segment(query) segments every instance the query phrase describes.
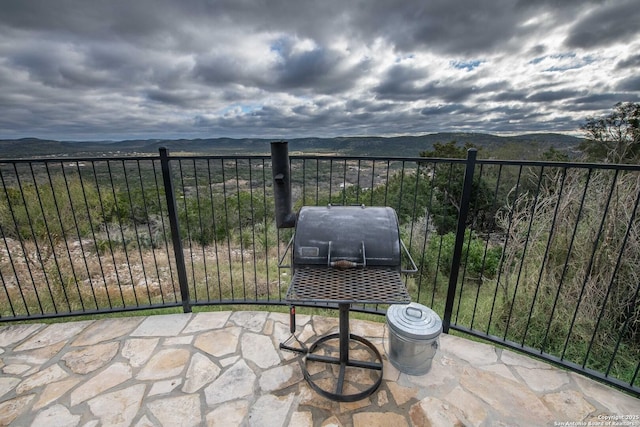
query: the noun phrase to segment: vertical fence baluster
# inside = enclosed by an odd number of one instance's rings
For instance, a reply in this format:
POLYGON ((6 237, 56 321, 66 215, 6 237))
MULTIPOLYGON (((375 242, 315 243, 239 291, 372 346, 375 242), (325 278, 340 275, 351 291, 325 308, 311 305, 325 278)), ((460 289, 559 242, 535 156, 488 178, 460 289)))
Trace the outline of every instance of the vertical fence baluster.
MULTIPOLYGON (((515 186, 514 188, 513 205, 509 210, 507 229, 505 230, 506 234, 503 246, 503 252, 505 252, 509 243, 509 237, 510 239, 509 231, 513 224, 513 219, 515 210, 515 206, 519 197, 522 174, 522 164, 518 169, 518 173, 515 186)), ((501 280, 507 280, 502 277, 505 266, 505 257, 502 256, 498 267, 498 271, 492 303, 485 334, 489 335, 491 331, 491 327, 498 298, 498 292, 501 280)))
MULTIPOLYGON (((549 319, 541 347, 541 352, 544 352, 548 341, 549 331, 551 331, 553 319, 564 282, 567 273, 576 236, 581 219, 585 200, 593 170, 589 168, 581 199, 572 233, 560 279, 558 285, 550 315, 549 314, 549 319)), ((525 330, 525 335, 528 331, 528 324, 525 330)))
MULTIPOLYGON (((204 230, 204 225, 202 217, 202 212, 203 210, 200 203, 200 194, 196 160, 193 158, 194 180, 194 184, 196 196, 196 203, 198 215, 199 226, 199 230, 196 234, 200 236, 200 243, 202 252, 203 268, 205 291, 208 301, 210 300, 209 283, 209 274, 207 266, 206 246, 208 242, 208 240, 204 230)), ((194 279, 194 300, 198 301, 197 290, 197 281, 194 279)))
MULTIPOLYGON (((107 285, 106 277, 102 262, 97 245, 97 240, 95 230, 95 228, 89 206, 89 202, 87 196, 87 190, 85 186, 85 181, 82 176, 80 169, 79 162, 76 162, 76 168, 77 168, 80 185, 88 222, 96 253, 96 257, 104 285, 105 293, 110 311, 113 307, 107 285)), ((89 280, 93 290, 93 278, 91 273, 89 273, 89 280)), ((96 310, 101 309, 97 305, 96 310)))
MULTIPOLYGON (((626 230, 624 237, 621 243, 620 250, 616 260, 615 267, 612 274, 602 303, 602 307, 599 313, 595 327, 585 355, 582 364, 583 369, 587 365, 594 343, 597 337, 597 333, 601 323, 604 314, 607 309, 607 303, 612 290, 615 287, 616 277, 621 265, 626 246, 635 220, 638 208, 640 204, 640 192, 636 198, 626 230)), ((610 368, 610 366, 607 370, 607 374, 610 368)))
POLYGON ((467 153, 467 159, 464 179, 462 196, 461 197, 456 236, 452 258, 452 262, 443 321, 443 332, 448 333, 450 327, 458 277, 465 234, 467 217, 469 209, 477 151, 476 149, 469 149, 467 153))
POLYGON ((177 271, 182 300, 183 311, 187 314, 191 312, 187 275, 177 212, 177 207, 168 153, 166 148, 160 148, 161 166, 168 210, 168 215, 169 219, 177 271))
POLYGON ((267 297, 267 301, 271 301, 270 288, 269 265, 269 234, 269 225, 267 211, 267 187, 266 168, 266 164, 264 159, 262 159, 261 167, 262 171, 262 204, 265 214, 263 216, 264 238, 264 247, 265 259, 264 263, 265 267, 266 293, 267 297))
MULTIPOLYGON (((122 289, 122 285, 115 258, 111 235, 108 224, 105 224, 104 228, 107 239, 107 245, 108 245, 115 276, 123 308, 126 307, 126 303, 122 289)), ((98 199, 100 206, 102 219, 104 218, 106 222, 108 216, 112 215, 110 211, 109 213, 105 208, 103 200, 103 193, 101 192, 95 162, 92 162, 93 177, 94 177, 98 199)), ((105 289, 108 289, 107 283, 105 278, 105 289)), ((109 161, 107 159, 107 166, 109 161)))
POLYGON ((226 234, 227 249, 229 273, 229 284, 231 299, 235 300, 234 278, 232 262, 231 243, 231 237, 229 219, 229 211, 228 204, 226 180, 224 159, 220 159, 221 170, 222 188, 222 193, 224 197, 225 224, 226 234))
MULTIPOLYGON (((149 305, 152 305, 150 288, 149 287, 148 278, 145 266, 139 234, 136 215, 136 207, 133 202, 131 188, 129 182, 129 177, 127 173, 127 167, 125 161, 122 161, 123 175, 125 182, 125 186, 131 211, 131 219, 138 249, 138 253, 140 260, 140 264, 142 271, 143 280, 146 288, 147 298, 149 305)), ((140 282, 136 283, 136 281, 132 279, 132 286, 135 290, 135 286, 140 282)))
MULTIPOLYGON (((99 309, 97 298, 91 278, 82 236, 79 227, 76 215, 76 210, 80 208, 74 205, 72 194, 69 186, 69 182, 63 166, 61 171, 66 190, 66 197, 65 201, 68 199, 69 204, 77 237, 78 237, 78 243, 86 271, 88 280, 88 285, 90 288, 96 310, 99 309)), ((80 172, 78 168, 78 179, 81 180, 80 172)), ((78 167, 79 162, 75 162, 76 169, 78 167)), ((76 285, 78 285, 78 280, 76 277, 76 285)), ((73 266, 73 262, 70 258, 71 265, 73 266)))
MULTIPOLYGON (((130 280, 132 291, 134 298, 136 307, 140 306, 135 285, 127 244, 127 240, 124 234, 124 227, 120 213, 116 213, 117 223, 122 241, 122 245, 130 280)), ((113 198, 114 206, 118 207, 118 198, 116 193, 116 189, 114 181, 114 176, 111 167, 110 162, 107 162, 107 167, 111 188, 111 194, 113 198)), ((114 269, 118 268, 114 260, 114 269)), ((123 168, 124 166, 124 162, 122 162, 123 168)))
MULTIPOLYGON (((22 249, 22 251, 25 257, 25 264, 32 284, 35 284, 33 273, 26 257, 26 252, 24 248, 24 243, 11 198, 9 195, 8 188, 5 182, 4 174, 2 174, 0 169, 0 180, 2 183, 4 191, 7 196, 7 205, 15 231, 16 237, 22 249)), ((7 257, 11 266, 21 297, 27 316, 31 316, 32 314, 29 308, 29 305, 25 296, 19 274, 16 269, 16 263, 9 246, 7 240, 4 230, 2 230, 3 240, 7 253, 7 257)), ((38 293, 37 287, 34 286, 34 293, 41 313, 44 313, 41 299, 38 293)), ((51 293, 49 282, 46 273, 44 276, 47 287, 51 293)), ((15 162, 13 168, 19 184, 19 178, 15 162)), ((24 201, 24 194, 21 189, 21 194, 24 201)), ((28 214, 25 203, 25 209, 27 216, 28 214)))
MULTIPOLYGON (((616 170, 612 179, 610 188, 607 199, 604 206, 602 218, 599 225, 596 238, 594 241, 589 263, 586 272, 592 271, 592 269, 598 248, 601 244, 602 237, 605 226, 610 204, 613 196, 618 179, 619 171, 616 170)), ((584 277, 582 284, 581 289, 572 318, 571 323, 560 358, 563 359, 565 355, 579 310, 589 279, 589 274, 587 273, 584 277)))
MULTIPOLYGON (((521 342, 521 346, 525 344, 530 322, 532 317, 544 270, 544 263, 547 258, 552 240, 555 221, 560 203, 561 189, 554 213, 554 220, 550 229, 549 236, 540 267, 538 279, 532 300, 526 324, 521 342)), ((535 216, 535 212, 540 194, 545 169, 543 165, 540 170, 535 194, 531 209, 530 218, 522 256, 514 293, 514 302, 515 300, 525 259, 531 232, 532 226, 535 216)), ((513 303, 510 310, 504 337, 506 338, 512 313, 513 303)))
MULTIPOLYGON (((155 197, 157 199, 158 207, 160 214, 161 225, 162 233, 162 238, 164 243, 164 247, 167 258, 169 271, 169 282, 170 280, 174 298, 173 297, 175 303, 177 300, 175 296, 176 294, 173 269, 173 265, 171 261, 171 257, 169 251, 169 245, 167 239, 164 210, 162 208, 162 203, 160 193, 160 186, 158 182, 158 172, 156 168, 156 160, 152 160, 152 164, 153 174, 156 192, 155 197)), ((161 281, 159 286, 162 286, 161 281)), ((162 173, 162 170, 159 172, 162 173)))
POLYGON ((242 289, 243 301, 246 301, 246 282, 244 254, 243 229, 243 214, 242 210, 240 193, 241 193, 240 187, 240 183, 238 163, 238 159, 235 159, 234 165, 235 173, 236 200, 237 204, 238 226, 241 268, 242 285, 242 289))
MULTIPOLYGON (((483 281, 483 276, 485 270, 491 235, 495 230, 495 217, 490 221, 490 225, 488 229, 485 242, 483 255, 480 280, 480 284, 477 288, 476 293, 476 297, 474 303, 470 325, 470 328, 473 329, 477 310, 477 306, 483 281)), ((497 212, 497 203, 502 170, 502 165, 499 165, 494 193, 493 194, 492 201, 493 199, 491 212, 497 212)), ((482 172, 480 173, 480 179, 482 179, 482 172)), ((482 171, 482 165, 480 170, 482 171)))
POLYGON ((253 182, 252 163, 250 158, 248 159, 249 187, 250 205, 251 227, 251 243, 252 247, 253 269, 253 275, 254 297, 256 302, 258 299, 258 275, 257 271, 256 242, 256 235, 255 231, 256 225, 255 218, 254 197, 253 186, 253 182))
MULTIPOLYGON (((419 262, 419 269, 417 282, 418 290, 417 301, 420 302, 420 297, 423 279, 423 275, 427 266, 426 267, 425 255, 428 242, 430 238, 430 224, 432 221, 434 187, 435 169, 436 165, 434 162, 429 185, 429 200, 426 207, 426 214, 423 239, 419 262)), ((434 305, 436 290, 435 282, 434 284, 430 304, 431 308, 434 305)), ((427 171, 428 167, 426 167, 427 171)))
POLYGON ((151 227, 151 217, 149 212, 147 198, 142 176, 142 171, 140 165, 140 160, 136 160, 138 175, 140 182, 140 187, 143 205, 143 210, 147 231, 149 234, 149 247, 151 251, 157 279, 158 279, 158 285, 162 304, 165 304, 164 292, 162 288, 162 282, 156 255, 156 245, 151 227))
MULTIPOLYGON (((35 177, 33 168, 33 164, 29 161, 29 167, 39 207, 42 214, 42 219, 50 246, 55 268, 65 300, 67 304, 68 311, 71 311, 71 308, 62 276, 55 247, 49 225, 49 218, 44 209, 40 187, 35 177)), ((18 173, 16 168, 16 176, 30 227, 36 250, 36 256, 40 261, 42 267, 43 275, 46 280, 47 274, 47 268, 44 263, 41 247, 38 243, 38 239, 33 227, 33 222, 32 215, 29 213, 28 204, 25 198, 25 190, 20 181, 18 173)), ((55 313, 57 314, 58 310, 54 295, 51 286, 56 286, 53 277, 50 284, 47 279, 48 290, 55 313)), ((22 244, 23 253, 28 266, 29 265, 28 252, 22 244)), ((37 282, 32 279, 34 290, 37 290, 37 282)), ((42 190, 43 192, 45 187, 43 184, 42 190)), ((43 310, 41 314, 46 314, 43 310)))

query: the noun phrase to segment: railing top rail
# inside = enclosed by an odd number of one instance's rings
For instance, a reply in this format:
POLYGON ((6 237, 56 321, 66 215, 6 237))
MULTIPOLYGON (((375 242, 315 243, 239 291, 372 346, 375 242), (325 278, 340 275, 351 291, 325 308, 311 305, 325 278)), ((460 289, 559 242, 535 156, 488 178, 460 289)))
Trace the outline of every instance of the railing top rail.
MULTIPOLYGON (((338 156, 334 155, 291 155, 289 159, 296 160, 327 160, 342 161, 346 160, 379 161, 427 162, 432 163, 465 163, 466 159, 436 158, 392 156, 358 156, 342 155, 338 156)), ((72 162, 126 161, 149 160, 159 160, 160 156, 156 154, 141 156, 105 156, 83 157, 56 157, 12 158, 0 159, 0 163, 12 164, 17 163, 49 163, 72 162)), ((272 158, 268 155, 236 155, 232 154, 218 155, 173 155, 169 152, 170 159, 175 160, 268 160, 272 158)))
POLYGON ((537 166, 565 168, 598 169, 633 171, 640 171, 640 165, 626 164, 610 164, 598 163, 576 162, 549 161, 527 160, 508 160, 486 159, 477 159, 476 164, 495 165, 522 166, 537 166))
POLYGON ((41 163, 62 163, 89 162, 124 161, 158 160, 161 158, 156 153, 151 155, 139 156, 105 156, 83 157, 45 157, 23 158, 14 159, 8 158, 4 159, 0 157, 0 164, 18 164, 41 163))
MULTIPOLYGON (((640 165, 628 164, 611 164, 565 161, 515 160, 487 159, 476 159, 476 164, 490 165, 571 168, 628 171, 640 171, 640 165)), ((457 158, 437 158, 406 156, 380 156, 316 155, 291 155, 290 159, 294 161, 307 160, 330 161, 357 161, 443 163, 463 164, 468 160, 457 158)), ((0 159, 0 164, 59 163, 120 161, 139 161, 160 160, 159 154, 128 156, 124 155, 114 156, 50 157, 21 158, 15 159, 10 158, 0 159)), ((175 160, 270 160, 270 156, 258 154, 254 155, 236 155, 232 154, 216 155, 173 155, 169 152, 170 159, 175 160)))
POLYGON ((168 157, 172 160, 265 160, 270 159, 270 156, 258 154, 252 155, 236 155, 232 154, 220 155, 175 155, 168 151, 168 157))
POLYGON ((466 159, 455 159, 433 158, 418 157, 388 156, 335 156, 331 155, 327 156, 317 155, 310 156, 300 155, 291 155, 290 158, 293 159, 328 160, 353 160, 376 161, 391 161, 414 162, 428 162, 432 163, 436 162, 459 163, 465 163, 466 159))
MULTIPOLYGON (((365 156, 339 155, 316 155, 289 155, 290 160, 319 160, 326 161, 330 160, 337 161, 351 161, 355 160, 370 161, 384 161, 427 162, 465 163, 465 159, 432 158, 416 157, 388 156, 365 156)), ((267 155, 170 155, 170 158, 176 160, 202 160, 213 159, 217 160, 224 159, 239 159, 246 160, 248 159, 271 160, 271 156, 267 155)))

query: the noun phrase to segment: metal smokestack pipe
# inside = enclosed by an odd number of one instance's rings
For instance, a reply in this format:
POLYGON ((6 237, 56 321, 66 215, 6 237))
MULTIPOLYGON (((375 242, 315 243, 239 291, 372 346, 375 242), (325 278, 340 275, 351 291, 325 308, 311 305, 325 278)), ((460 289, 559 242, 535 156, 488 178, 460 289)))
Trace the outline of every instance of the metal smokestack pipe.
POLYGON ((276 223, 278 228, 294 228, 296 221, 296 215, 292 211, 292 200, 290 182, 290 171, 288 151, 288 142, 284 141, 271 142, 271 157, 272 161, 273 187, 275 203, 275 209, 276 223))

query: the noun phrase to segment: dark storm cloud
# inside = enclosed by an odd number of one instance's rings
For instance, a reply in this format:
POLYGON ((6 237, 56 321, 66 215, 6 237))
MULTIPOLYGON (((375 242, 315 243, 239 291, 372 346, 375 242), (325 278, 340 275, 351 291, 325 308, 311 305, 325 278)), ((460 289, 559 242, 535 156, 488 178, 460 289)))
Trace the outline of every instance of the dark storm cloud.
POLYGON ((519 25, 540 11, 537 7, 519 8, 510 0, 499 0, 481 3, 468 1, 463 3, 453 3, 447 0, 436 0, 427 2, 411 2, 377 1, 372 2, 372 7, 365 8, 361 11, 355 11, 351 20, 354 27, 359 29, 360 35, 388 36, 399 50, 408 51, 427 49, 442 53, 471 54, 489 52, 502 48, 536 30, 535 28, 523 28, 519 25))
POLYGON ((229 55, 216 54, 204 56, 198 59, 198 63, 193 70, 194 77, 201 79, 208 84, 213 85, 224 85, 232 83, 237 83, 242 85, 253 86, 263 83, 264 76, 255 76, 248 73, 242 63, 229 55))
POLYGON ((348 63, 348 58, 342 53, 335 50, 321 46, 315 46, 308 50, 299 51, 295 49, 296 40, 287 36, 274 39, 269 46, 269 53, 274 61, 264 68, 251 68, 247 63, 225 53, 219 52, 212 55, 201 55, 196 57, 197 62, 193 70, 193 75, 210 85, 216 86, 220 85, 237 84, 248 87, 254 87, 276 92, 300 89, 309 89, 318 93, 332 93, 350 88, 366 69, 368 60, 362 60, 355 64, 348 63))
POLYGON ((439 115, 446 115, 458 112, 466 108, 461 104, 443 104, 445 105, 440 105, 423 108, 419 113, 426 116, 439 115))
POLYGON ((348 100, 345 105, 345 111, 353 113, 367 113, 367 114, 388 112, 397 108, 399 105, 392 102, 381 101, 365 100, 348 100))
POLYGON ((640 67, 640 54, 635 54, 617 62, 616 66, 616 70, 621 70, 629 68, 631 69, 638 70, 640 67))
POLYGON ((569 99, 574 97, 580 94, 580 91, 572 90, 557 90, 553 91, 544 91, 536 92, 526 97, 526 101, 535 102, 547 103, 556 101, 569 99))
POLYGON ((420 69, 403 65, 394 65, 386 72, 378 86, 374 90, 380 98, 401 99, 408 97, 412 98, 423 95, 424 91, 417 82, 428 77, 428 71, 425 69, 420 69))
POLYGON ((572 48, 590 48, 609 45, 614 42, 624 42, 629 40, 633 35, 637 34, 640 20, 640 10, 636 0, 626 0, 622 1, 605 3, 600 7, 594 9, 572 27, 565 41, 566 45, 572 48))
POLYGON ((574 109, 574 111, 589 110, 603 110, 609 108, 621 99, 620 93, 605 93, 603 94, 590 94, 574 98, 565 108, 570 109, 574 109))
MULTIPOLYGON (((616 85, 616 89, 627 92, 640 92, 640 75, 635 75, 622 80, 616 85)), ((637 95, 635 98, 637 99, 637 95)))
POLYGON ((471 77, 425 80, 426 72, 399 66, 395 66, 385 75, 383 81, 374 89, 379 99, 398 100, 423 100, 432 101, 436 100, 448 103, 458 104, 475 97, 479 97, 483 94, 503 90, 505 82, 479 83, 475 76, 471 77))
POLYGON ((592 1, 463 1, 372 0, 362 4, 332 0, 318 2, 206 0, 104 0, 4 0, 0 18, 0 137, 33 136, 68 139, 96 139, 171 136, 316 136, 413 133, 455 130, 510 132, 524 130, 575 130, 576 118, 599 113, 620 101, 638 99, 639 33, 637 28, 638 10, 630 0, 592 1))
POLYGON ((207 94, 200 92, 178 91, 172 91, 157 89, 151 89, 146 92, 146 95, 149 100, 161 103, 184 107, 195 107, 200 102, 207 99, 207 94))
POLYGON ((288 37, 277 40, 271 47, 273 51, 277 53, 277 63, 271 70, 275 78, 277 89, 282 90, 301 88, 311 88, 320 93, 332 93, 337 91, 349 89, 365 69, 368 61, 364 60, 353 66, 347 64, 345 55, 335 50, 320 46, 315 46, 310 50, 299 52, 294 51, 294 40, 288 37))
POLYGON ((0 24, 15 29, 52 33, 61 36, 81 36, 86 40, 135 40, 152 44, 154 39, 160 40, 165 47, 169 38, 180 39, 181 31, 175 32, 176 26, 185 18, 196 19, 202 10, 204 2, 196 1, 175 2, 167 0, 147 0, 131 1, 123 0, 101 1, 63 0, 52 2, 45 0, 3 0, 0 24))
POLYGON ((435 81, 427 84, 423 89, 424 95, 450 103, 458 103, 469 99, 480 91, 482 91, 482 88, 472 84, 469 82, 461 81, 447 82, 435 81))

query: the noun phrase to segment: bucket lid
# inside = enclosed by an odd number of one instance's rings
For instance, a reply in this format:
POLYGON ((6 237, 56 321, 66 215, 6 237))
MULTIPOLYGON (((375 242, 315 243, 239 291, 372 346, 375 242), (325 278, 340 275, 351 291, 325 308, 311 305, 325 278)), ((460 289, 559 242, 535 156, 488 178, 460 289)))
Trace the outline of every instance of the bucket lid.
POLYGON ((442 322, 438 315, 432 309, 417 303, 414 302, 402 305, 398 304, 390 306, 387 310, 386 316, 389 327, 399 334, 408 338, 425 340, 438 337, 442 331, 442 322))

